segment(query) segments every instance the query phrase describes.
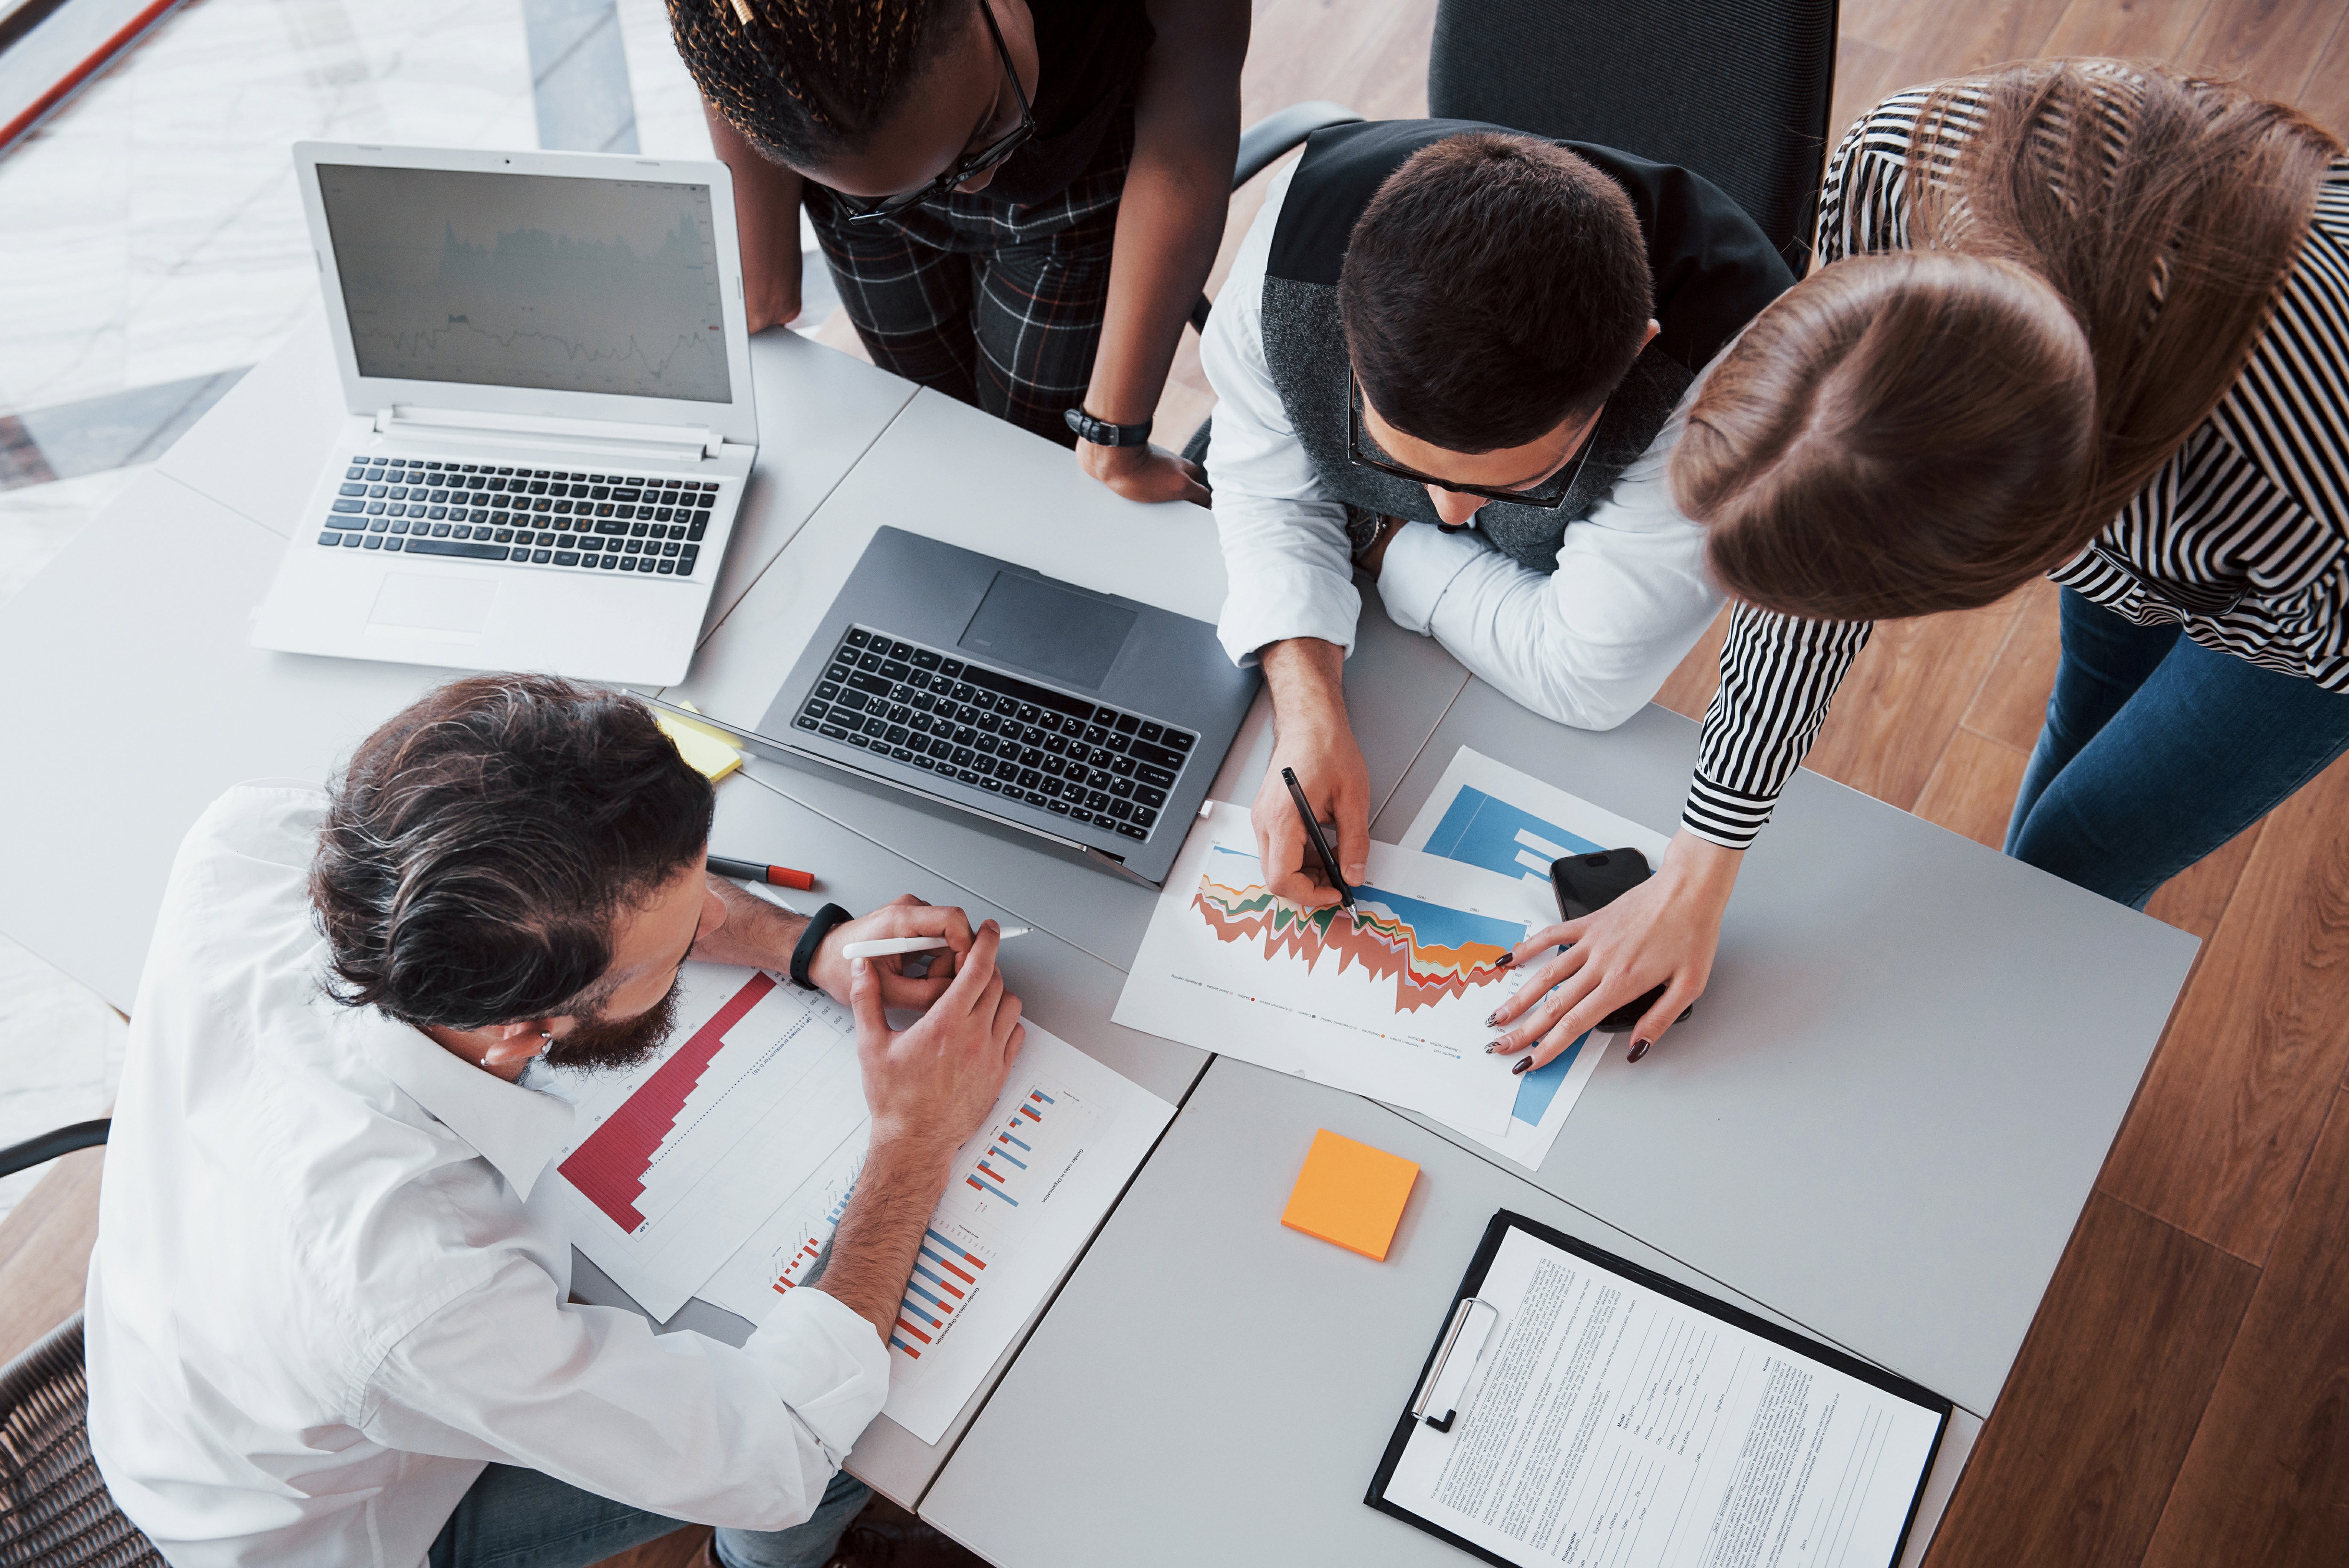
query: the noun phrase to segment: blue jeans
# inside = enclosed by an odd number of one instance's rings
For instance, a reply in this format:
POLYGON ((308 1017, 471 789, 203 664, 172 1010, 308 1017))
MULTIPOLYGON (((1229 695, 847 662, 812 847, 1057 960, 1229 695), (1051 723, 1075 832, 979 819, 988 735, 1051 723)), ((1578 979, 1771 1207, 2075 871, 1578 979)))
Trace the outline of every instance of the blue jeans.
POLYGON ((2257 821, 2349 749, 2349 696, 2199 645, 2174 627, 2141 628, 2065 587, 2060 604, 2062 654, 2045 722, 2020 787, 2004 852, 2119 902, 2141 909, 2162 884, 2257 821))
MULTIPOLYGON (((429 1550, 428 1568, 582 1568, 681 1528, 682 1521, 603 1498, 530 1469, 492 1463, 470 1489, 429 1550)), ((834 1476, 810 1521, 791 1529, 770 1532, 719 1529, 716 1553, 725 1568, 823 1568, 845 1531, 871 1496, 870 1490, 843 1471, 834 1476)))

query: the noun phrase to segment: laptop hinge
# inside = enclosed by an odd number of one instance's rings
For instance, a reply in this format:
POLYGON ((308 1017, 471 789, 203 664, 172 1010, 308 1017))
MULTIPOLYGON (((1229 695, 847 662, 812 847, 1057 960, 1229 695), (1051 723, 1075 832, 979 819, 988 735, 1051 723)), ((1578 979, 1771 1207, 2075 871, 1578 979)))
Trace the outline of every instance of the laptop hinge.
POLYGON ((391 405, 378 410, 373 426, 377 434, 433 441, 510 445, 519 437, 534 445, 585 452, 690 460, 719 457, 725 441, 720 433, 707 428, 641 424, 430 408, 415 405, 391 405))

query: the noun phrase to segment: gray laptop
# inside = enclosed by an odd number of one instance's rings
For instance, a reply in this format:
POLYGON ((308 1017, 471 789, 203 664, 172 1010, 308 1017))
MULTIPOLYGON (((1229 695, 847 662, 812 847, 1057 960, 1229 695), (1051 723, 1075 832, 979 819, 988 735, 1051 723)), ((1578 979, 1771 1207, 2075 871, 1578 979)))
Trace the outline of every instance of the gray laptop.
POLYGON ((891 527, 879 528, 755 732, 759 749, 913 795, 1154 888, 1163 883, 1259 684, 1257 670, 1234 667, 1207 622, 1059 581, 1042 573, 891 527))

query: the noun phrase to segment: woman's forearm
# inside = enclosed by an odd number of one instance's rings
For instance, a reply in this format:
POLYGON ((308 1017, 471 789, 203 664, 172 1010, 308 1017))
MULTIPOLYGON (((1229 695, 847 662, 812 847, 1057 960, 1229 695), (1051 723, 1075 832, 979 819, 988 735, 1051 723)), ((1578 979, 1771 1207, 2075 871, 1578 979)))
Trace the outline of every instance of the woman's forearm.
POLYGON ((1219 179, 1204 169, 1205 159, 1143 161, 1139 151, 1128 177, 1118 222, 1106 317, 1084 407, 1094 416, 1115 423, 1137 423, 1151 417, 1165 382, 1185 324, 1214 263, 1228 199, 1230 155, 1219 159, 1219 179))
POLYGON ((769 161, 705 99, 704 109, 715 151, 731 172, 749 330, 753 333, 789 322, 801 313, 801 257, 799 216, 803 181, 797 171, 769 161))
POLYGON ((1244 0, 1163 0, 1150 8, 1159 36, 1136 89, 1134 146, 1117 223, 1105 322, 1085 406, 1095 416, 1119 424, 1149 419, 1162 391, 1185 324, 1206 283, 1222 237, 1239 135, 1238 69, 1246 52, 1249 13, 1244 0))

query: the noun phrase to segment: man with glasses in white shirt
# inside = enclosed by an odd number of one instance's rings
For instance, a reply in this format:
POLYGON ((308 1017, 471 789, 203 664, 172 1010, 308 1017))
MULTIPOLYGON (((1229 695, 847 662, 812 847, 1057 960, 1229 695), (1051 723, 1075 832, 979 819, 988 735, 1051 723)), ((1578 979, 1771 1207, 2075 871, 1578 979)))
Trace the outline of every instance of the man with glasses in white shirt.
POLYGON ((986 1117, 1025 1033, 994 964, 997 931, 907 897, 858 920, 834 907, 798 918, 705 872, 713 794, 633 697, 543 677, 477 676, 435 691, 367 738, 331 793, 295 784, 239 785, 207 810, 178 853, 138 995, 102 1190, 86 1306, 91 1446, 116 1502, 178 1568, 295 1563, 404 1568, 574 1568, 697 1521, 719 1525, 713 1554, 727 1568, 822 1568, 869 1492, 838 1468, 887 1393, 887 1331, 956 1147, 986 1117), (688 1331, 658 1336, 633 1313, 569 1303, 570 1246, 523 1207, 572 1126, 568 1104, 528 1085, 540 1065, 612 1066, 642 1060, 667 1037, 685 958, 773 969, 853 1005, 873 1133, 868 1160, 818 1281, 789 1294, 740 1350, 688 1331), (839 955, 849 940, 935 935, 950 944, 925 977, 839 955), (927 1007, 919 1023, 893 1033, 884 1009, 927 1007))
POLYGON ((1467 121, 1417 120, 1349 125, 1315 133, 1300 161, 1276 177, 1221 292, 1202 341, 1202 367, 1218 396, 1206 460, 1229 585, 1218 631, 1235 661, 1260 660, 1276 714, 1276 750, 1253 815, 1271 889, 1310 907, 1330 905, 1281 774, 1293 767, 1317 815, 1335 823, 1340 874, 1358 882, 1367 861, 1369 785, 1340 682, 1361 607, 1353 573, 1367 572, 1396 623, 1437 639, 1475 673, 1537 713, 1580 728, 1612 728, 1646 703, 1723 602, 1702 566, 1702 537, 1666 493, 1663 469, 1682 427, 1676 411, 1695 374, 1793 277, 1763 233, 1723 192, 1689 171, 1588 143, 1558 142, 1467 121))

